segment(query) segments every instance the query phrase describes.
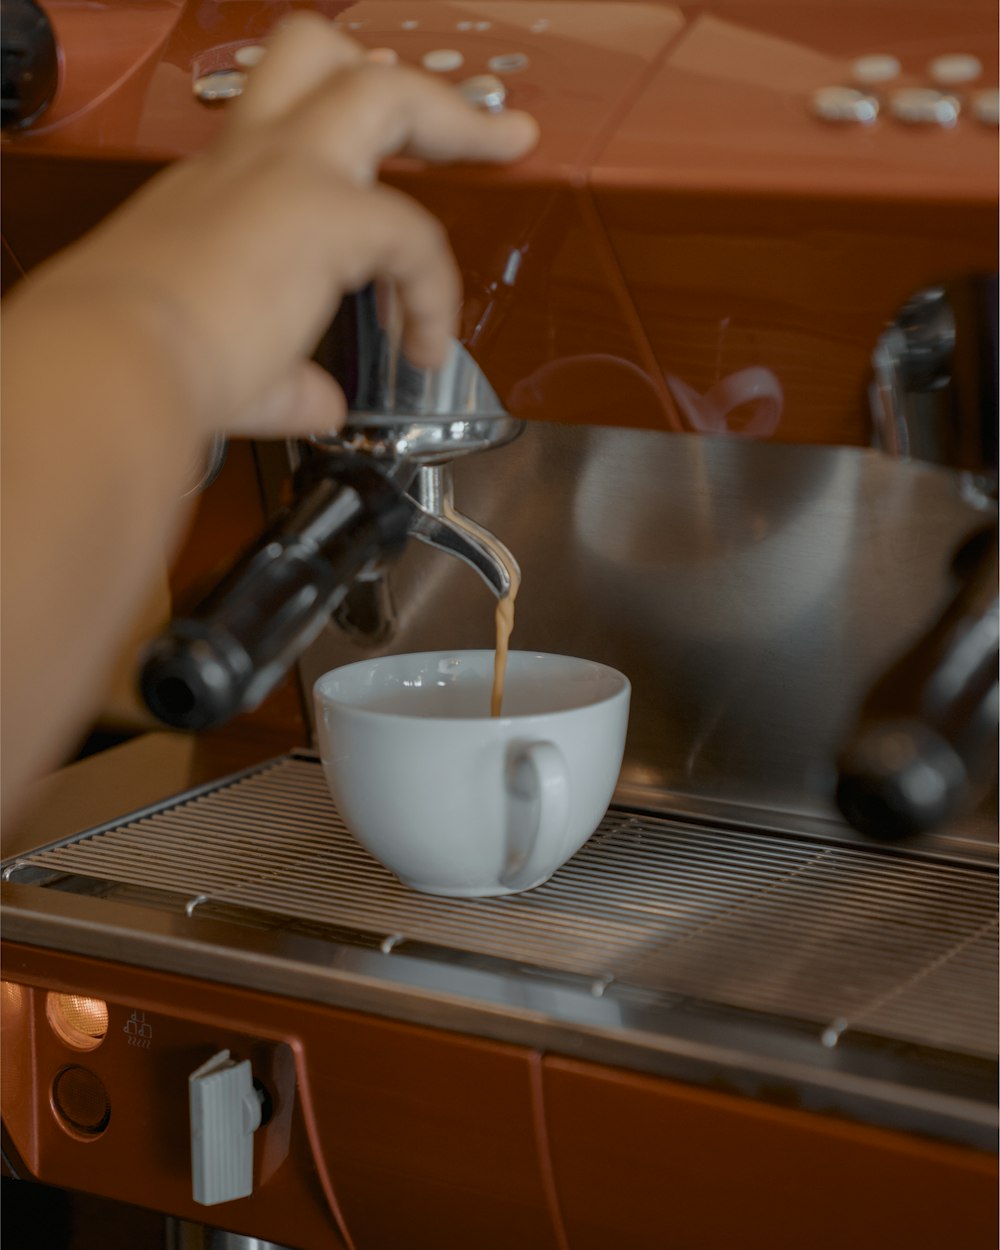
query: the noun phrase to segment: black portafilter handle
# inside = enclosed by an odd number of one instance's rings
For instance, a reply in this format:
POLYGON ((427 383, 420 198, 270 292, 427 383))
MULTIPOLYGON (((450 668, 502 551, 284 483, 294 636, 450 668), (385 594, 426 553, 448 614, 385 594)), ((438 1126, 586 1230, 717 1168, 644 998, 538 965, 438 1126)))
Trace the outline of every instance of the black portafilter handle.
POLYGON ((969 789, 995 763, 998 705, 998 544, 996 525, 972 535, 961 547, 953 565, 963 584, 938 619, 876 684, 863 705, 856 727, 838 759, 837 803, 849 823, 871 836, 890 839, 928 832, 945 824, 959 809, 969 789))
POLYGON ((384 469, 369 456, 346 453, 329 454, 307 464, 296 479, 297 496, 262 536, 245 551, 219 585, 189 613, 172 621, 166 632, 149 645, 141 666, 140 685, 144 703, 157 718, 176 729, 198 730, 221 725, 240 712, 256 708, 322 628, 358 574, 373 561, 393 557, 405 546, 411 512, 404 493, 409 481, 406 465, 398 462, 384 469))

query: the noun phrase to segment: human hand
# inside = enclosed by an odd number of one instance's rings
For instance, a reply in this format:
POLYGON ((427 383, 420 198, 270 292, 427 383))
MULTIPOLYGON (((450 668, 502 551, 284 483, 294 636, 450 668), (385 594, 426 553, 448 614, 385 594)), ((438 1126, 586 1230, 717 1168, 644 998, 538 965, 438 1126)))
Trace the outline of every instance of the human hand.
POLYGON ((396 283, 404 319, 402 346, 414 364, 430 366, 442 362, 461 299, 460 281, 442 226, 413 200, 375 181, 380 163, 387 155, 402 153, 431 161, 510 161, 526 153, 536 143, 537 126, 525 113, 485 114, 472 109, 449 86, 420 72, 374 58, 318 16, 300 13, 281 27, 214 145, 160 175, 94 233, 38 274, 31 287, 34 299, 82 300, 90 315, 145 328, 182 383, 196 438, 220 432, 285 436, 340 426, 346 405, 334 379, 307 359, 344 295, 380 278, 396 283))

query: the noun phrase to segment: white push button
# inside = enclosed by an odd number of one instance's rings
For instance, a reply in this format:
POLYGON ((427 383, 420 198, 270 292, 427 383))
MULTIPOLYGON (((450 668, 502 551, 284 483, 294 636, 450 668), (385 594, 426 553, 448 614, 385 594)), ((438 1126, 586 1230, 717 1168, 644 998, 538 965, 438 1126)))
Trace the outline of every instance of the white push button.
POLYGON ((851 73, 854 81, 864 85, 873 85, 893 80, 901 73, 901 64, 896 57, 886 54, 873 54, 860 57, 853 61, 851 67, 851 73))
POLYGON ((961 105, 955 97, 930 88, 905 88, 894 92, 891 101, 891 110, 894 117, 905 124, 918 125, 936 125, 944 127, 954 126, 958 119, 961 105))
POLYGON ((257 65, 263 58, 267 49, 262 45, 246 45, 236 50, 234 57, 236 64, 244 68, 251 68, 257 65))
POLYGON ((261 1122, 261 1104, 253 1085, 250 1061, 232 1062, 229 1050, 222 1050, 189 1076, 189 1091, 193 1200, 202 1205, 214 1205, 251 1195, 253 1188, 253 1134, 261 1122))
POLYGON ((246 81, 246 74, 238 70, 218 70, 196 79, 193 85, 194 95, 204 103, 213 103, 235 98, 242 94, 246 81))
POLYGON ((965 54, 952 54, 936 58, 929 64, 928 71, 933 81, 943 85, 954 85, 974 81, 982 75, 982 64, 976 56, 965 54))
POLYGON ((422 64, 429 72, 443 73, 455 70, 461 67, 464 62, 464 55, 456 49, 437 49, 427 52, 422 58, 422 64))
POLYGON ((498 112, 503 110, 506 98, 506 89, 501 80, 493 75, 483 75, 473 77, 458 85, 457 89, 469 103, 476 107, 492 112, 498 112))
POLYGON ((812 103, 814 113, 824 121, 838 123, 870 124, 877 119, 879 108, 878 99, 855 88, 838 87, 821 88, 814 93, 812 103))
POLYGON ((488 69, 497 74, 512 73, 524 70, 529 65, 529 59, 524 53, 511 53, 494 56, 487 63, 488 69))
POLYGON ((985 125, 996 126, 1000 123, 1000 93, 996 88, 977 92, 974 96, 972 102, 972 107, 975 117, 985 125))

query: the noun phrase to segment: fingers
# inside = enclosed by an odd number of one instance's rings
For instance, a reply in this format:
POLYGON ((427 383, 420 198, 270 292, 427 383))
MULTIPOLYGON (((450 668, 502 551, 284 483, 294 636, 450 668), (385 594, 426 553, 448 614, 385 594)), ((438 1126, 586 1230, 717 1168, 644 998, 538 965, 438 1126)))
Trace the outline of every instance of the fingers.
POLYGON ((515 111, 492 115, 472 108, 452 87, 417 70, 397 65, 391 49, 377 49, 370 53, 316 14, 298 13, 280 28, 260 65, 250 75, 246 91, 230 113, 230 133, 243 132, 266 123, 286 121, 290 127, 289 139, 298 147, 322 153, 328 161, 357 182, 371 182, 382 158, 400 152, 429 161, 477 160, 504 163, 526 154, 537 143, 538 127, 529 115, 515 111))
POLYGON ((395 286, 402 318, 402 348, 413 365, 432 369, 444 363, 456 325, 462 292, 460 276, 444 230, 436 218, 408 197, 382 185, 369 188, 341 188, 337 218, 331 221, 327 242, 331 270, 339 275, 342 290, 357 290, 373 280, 387 280, 395 286), (346 256, 337 222, 350 216, 353 222, 350 254, 346 256))
POLYGON ((291 141, 322 153, 329 162, 357 182, 371 182, 382 159, 396 152, 435 162, 466 160, 505 162, 524 156, 537 143, 538 125, 529 115, 515 111, 493 114, 474 109, 450 86, 406 66, 390 67, 362 59, 344 67, 297 107, 289 120, 291 141))
POLYGON ((304 436, 318 432, 334 432, 342 427, 346 413, 346 402, 343 392, 331 375, 313 361, 302 361, 295 364, 290 371, 260 395, 229 424, 229 432, 246 436, 275 438, 304 436))
POLYGON ((229 128, 232 132, 241 131, 279 119, 328 81, 339 71, 364 61, 365 53, 362 47, 336 30, 330 22, 314 13, 300 12, 286 21, 268 43, 266 56, 248 77, 246 90, 231 111, 229 128))

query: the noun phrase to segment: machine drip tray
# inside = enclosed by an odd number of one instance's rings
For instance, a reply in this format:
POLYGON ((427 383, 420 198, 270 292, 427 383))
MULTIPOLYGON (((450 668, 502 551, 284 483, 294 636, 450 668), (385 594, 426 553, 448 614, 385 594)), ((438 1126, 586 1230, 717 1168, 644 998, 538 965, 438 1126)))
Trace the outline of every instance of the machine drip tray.
POLYGON ((405 888, 350 837, 331 801, 317 758, 299 753, 5 864, 7 938, 125 960, 674 1075, 718 1078, 756 1094, 763 1083, 794 1085, 797 1101, 831 1106, 872 1119, 982 1143, 994 1134, 997 1039, 997 872, 989 868, 612 808, 588 844, 546 884, 523 895, 471 900, 436 898, 405 888))

